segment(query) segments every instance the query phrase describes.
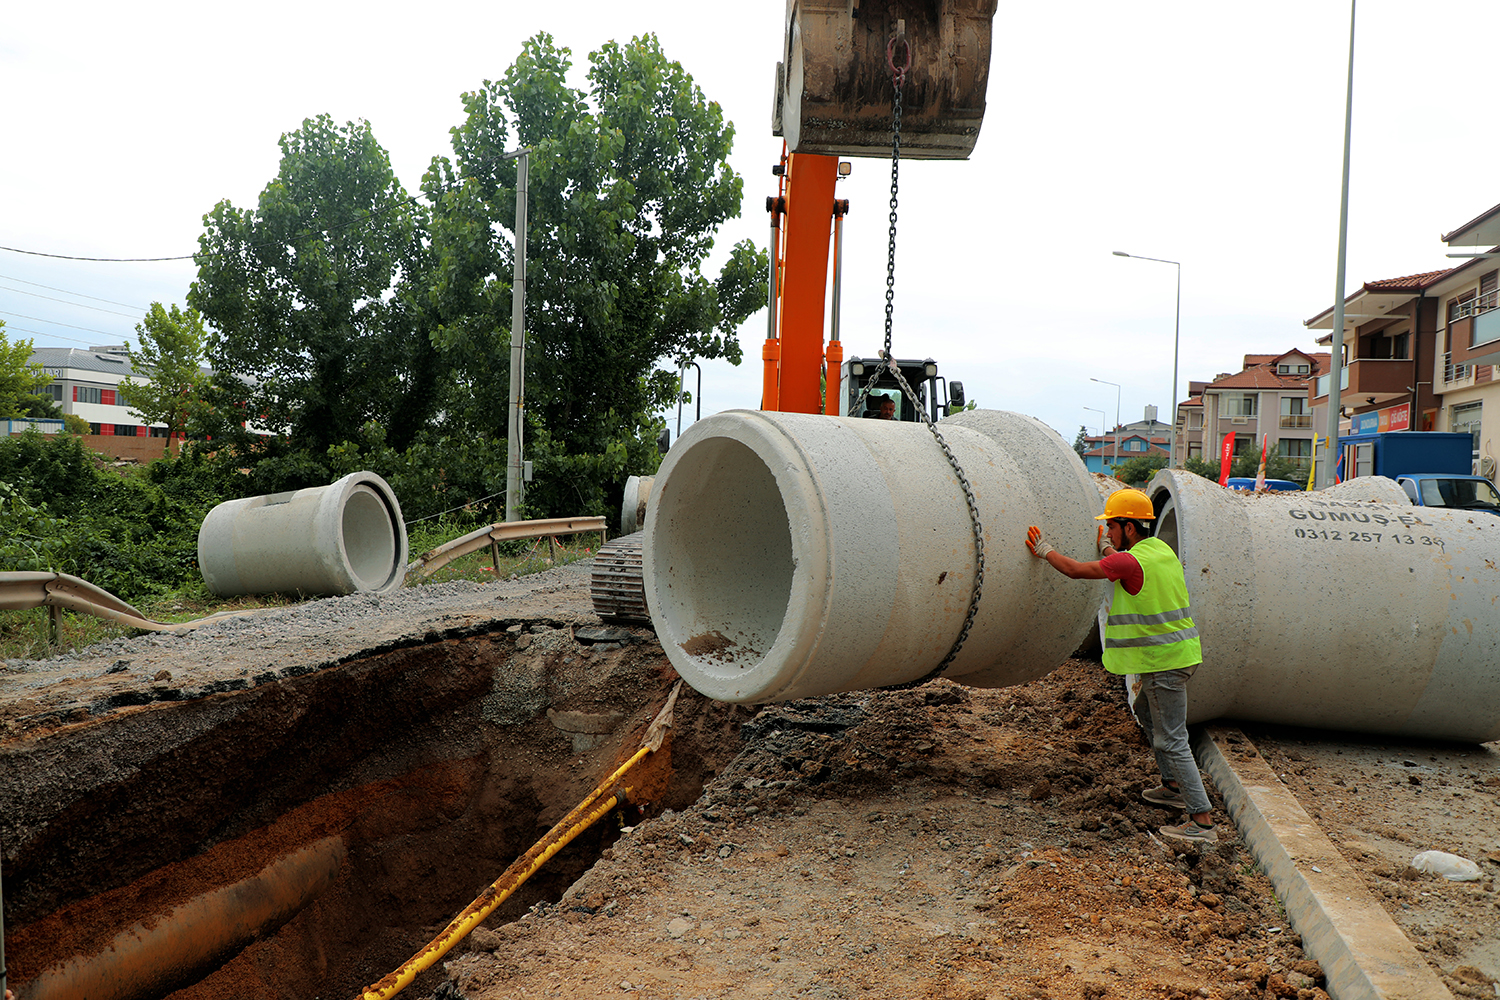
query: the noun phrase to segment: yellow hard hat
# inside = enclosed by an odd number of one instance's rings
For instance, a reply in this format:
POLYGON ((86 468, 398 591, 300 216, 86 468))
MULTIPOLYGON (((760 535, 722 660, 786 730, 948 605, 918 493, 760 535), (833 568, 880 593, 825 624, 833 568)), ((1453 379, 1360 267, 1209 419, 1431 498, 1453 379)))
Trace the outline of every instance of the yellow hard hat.
POLYGON ((1106 502, 1104 514, 1097 516, 1095 520, 1104 520, 1118 518, 1138 520, 1155 520, 1155 513, 1150 499, 1140 490, 1125 488, 1116 491, 1109 496, 1106 502))

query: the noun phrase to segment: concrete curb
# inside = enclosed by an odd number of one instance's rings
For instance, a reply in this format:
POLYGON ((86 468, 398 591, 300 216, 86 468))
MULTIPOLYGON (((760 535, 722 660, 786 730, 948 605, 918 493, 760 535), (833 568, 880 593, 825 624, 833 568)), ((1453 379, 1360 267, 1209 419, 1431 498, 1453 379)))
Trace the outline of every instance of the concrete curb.
POLYGON ((1214 724, 1196 730, 1193 738, 1199 759, 1223 796, 1230 816, 1258 863, 1269 877, 1309 955, 1323 966, 1332 1000, 1454 1000, 1451 993, 1367 889, 1363 881, 1278 778, 1247 737, 1232 727, 1214 724))

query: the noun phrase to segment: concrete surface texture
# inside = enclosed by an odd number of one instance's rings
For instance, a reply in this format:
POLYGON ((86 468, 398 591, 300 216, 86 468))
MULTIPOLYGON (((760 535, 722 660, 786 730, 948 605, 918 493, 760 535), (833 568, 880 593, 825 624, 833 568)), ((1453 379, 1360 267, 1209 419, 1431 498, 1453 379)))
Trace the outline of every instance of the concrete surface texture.
MULTIPOLYGON (((691 685, 711 697, 732 702, 764 702, 899 684, 925 676, 952 650, 964 623, 976 575, 974 527, 957 477, 927 427, 916 424, 731 410, 699 421, 678 441, 660 470, 647 520, 644 561, 647 600, 671 663, 691 685)), ((1071 551, 1093 552, 1100 493, 1078 457, 1056 433, 1031 417, 997 411, 970 411, 941 422, 941 431, 973 489, 984 534, 985 582, 971 633, 944 676, 975 686, 1004 686, 1036 678, 1061 663, 1086 636, 1104 592, 1102 584, 1077 584, 1035 563, 1022 544, 1026 524, 1047 524, 1056 545, 1071 551)))
POLYGON ((208 589, 221 596, 263 593, 301 593, 318 596, 390 592, 403 585, 409 547, 399 502, 389 485, 373 472, 357 472, 327 486, 229 501, 212 508, 199 529, 198 561, 208 589))
POLYGON ((1177 551, 1185 566, 1194 619, 1202 632, 1204 665, 1193 678, 1189 722, 1227 717, 1323 728, 1483 742, 1500 738, 1500 612, 1494 598, 1500 587, 1500 518, 1480 513, 1331 498, 1318 493, 1247 494, 1223 490, 1210 481, 1179 471, 1163 470, 1147 488, 1159 512, 1159 535, 1177 551))

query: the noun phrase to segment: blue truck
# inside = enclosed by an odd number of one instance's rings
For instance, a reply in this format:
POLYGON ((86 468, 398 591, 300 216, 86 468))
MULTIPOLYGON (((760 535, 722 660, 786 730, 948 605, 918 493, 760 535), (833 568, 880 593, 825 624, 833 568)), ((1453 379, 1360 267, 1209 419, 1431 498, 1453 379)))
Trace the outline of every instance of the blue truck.
POLYGON ((1386 476, 1398 482, 1414 505, 1439 506, 1500 514, 1500 494, 1486 477, 1473 474, 1473 437, 1467 433, 1395 431, 1351 435, 1338 440, 1343 456, 1344 478, 1366 475, 1386 476))

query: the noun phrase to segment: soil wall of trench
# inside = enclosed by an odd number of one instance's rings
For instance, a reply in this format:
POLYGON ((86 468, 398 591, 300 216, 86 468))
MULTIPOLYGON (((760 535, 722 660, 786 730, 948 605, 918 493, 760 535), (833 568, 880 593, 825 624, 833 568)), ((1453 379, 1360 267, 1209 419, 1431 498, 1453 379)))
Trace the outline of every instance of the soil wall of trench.
MULTIPOLYGON (((0 816, 9 981, 22 997, 310 998, 354 995, 408 959, 633 750, 676 679, 650 630, 613 629, 580 642, 575 625, 534 620, 362 655, 243 690, 178 701, 160 699, 50 726, 0 743, 0 816), (187 950, 162 949, 162 934, 192 939, 187 950), (260 912, 256 927, 234 926, 235 912, 260 912), (246 906, 245 891, 264 905, 246 906)), ((710 703, 685 689, 666 751, 655 754, 629 780, 638 809, 684 808, 739 746, 732 736, 746 710, 710 703)), ((620 818, 585 832, 507 902, 492 920, 513 918, 540 901, 556 900, 619 834, 620 818)), ((435 969, 410 987, 418 997, 442 980, 435 969)))

